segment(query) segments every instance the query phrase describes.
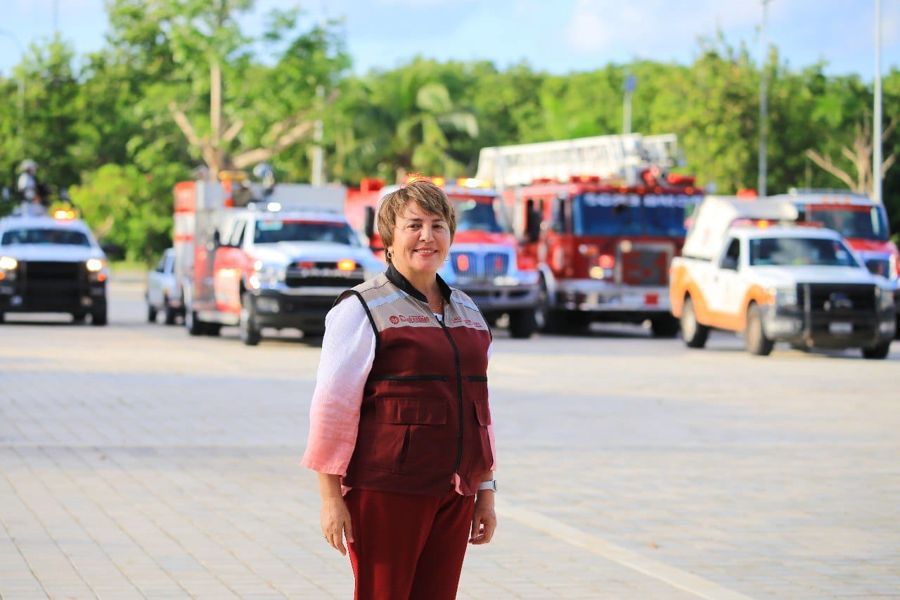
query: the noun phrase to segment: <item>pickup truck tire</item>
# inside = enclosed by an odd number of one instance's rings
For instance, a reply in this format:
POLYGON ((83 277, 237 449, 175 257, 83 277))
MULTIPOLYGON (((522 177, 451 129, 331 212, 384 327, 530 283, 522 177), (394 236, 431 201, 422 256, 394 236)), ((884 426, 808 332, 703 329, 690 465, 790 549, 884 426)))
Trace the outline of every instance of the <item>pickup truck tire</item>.
POLYGON ((157 316, 157 309, 152 305, 148 303, 147 310, 147 323, 155 323, 157 316))
POLYGON ((687 297, 684 302, 680 322, 682 338, 687 347, 700 349, 704 347, 707 341, 710 329, 697 321, 696 316, 691 298, 687 297))
POLYGON ((245 292, 242 297, 242 304, 239 327, 241 340, 245 345, 252 346, 258 345, 261 340, 261 334, 260 329, 256 322, 256 317, 255 304, 251 295, 245 292))
POLYGON ((537 323, 534 309, 521 309, 523 310, 514 311, 509 314, 509 329, 511 337, 517 339, 527 339, 531 337, 537 328, 537 323))
POLYGON ((756 303, 751 303, 748 308, 747 313, 747 321, 745 333, 746 349, 752 354, 760 356, 767 356, 772 352, 775 342, 766 337, 764 329, 761 310, 756 303))
POLYGON ((651 330, 653 338, 673 338, 677 336, 679 329, 679 321, 669 315, 661 315, 651 319, 651 330))
POLYGON ((178 312, 178 310, 170 306, 168 297, 164 297, 164 323, 167 325, 175 325, 178 312))
POLYGON ((887 341, 872 347, 864 348, 861 349, 863 357, 866 359, 884 359, 889 355, 890 349, 890 341, 887 341))
POLYGON ((92 325, 97 326, 103 326, 107 325, 108 321, 107 313, 107 309, 105 306, 104 308, 91 312, 91 321, 92 325))
POLYGON ((82 312, 77 312, 72 314, 73 319, 73 323, 84 323, 86 319, 86 313, 82 312))

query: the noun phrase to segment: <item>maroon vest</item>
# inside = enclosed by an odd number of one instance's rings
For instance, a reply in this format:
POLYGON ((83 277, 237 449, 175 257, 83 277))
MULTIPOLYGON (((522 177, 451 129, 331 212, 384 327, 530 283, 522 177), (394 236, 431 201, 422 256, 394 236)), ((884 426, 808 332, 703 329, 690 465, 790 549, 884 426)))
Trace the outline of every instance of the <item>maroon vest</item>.
POLYGON ((472 495, 492 462, 487 426, 491 422, 487 389, 487 353, 491 338, 489 329, 476 305, 468 296, 438 280, 445 298, 444 322, 440 322, 429 308, 426 299, 392 267, 387 272, 346 292, 338 301, 354 294, 363 303, 376 335, 376 350, 373 365, 364 389, 356 446, 343 482, 347 486, 391 492, 436 495, 446 494, 450 490, 453 473, 459 473, 463 494, 472 495))

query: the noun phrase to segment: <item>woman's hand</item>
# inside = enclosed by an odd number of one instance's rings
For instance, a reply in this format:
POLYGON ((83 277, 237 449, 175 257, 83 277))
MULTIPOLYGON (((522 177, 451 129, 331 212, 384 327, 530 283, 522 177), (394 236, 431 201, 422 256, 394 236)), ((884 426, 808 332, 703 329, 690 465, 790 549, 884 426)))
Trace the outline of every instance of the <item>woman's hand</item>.
POLYGON ((347 555, 343 541, 345 537, 348 544, 354 542, 353 538, 351 518, 342 494, 342 490, 339 476, 319 472, 318 477, 322 505, 320 515, 320 525, 326 541, 343 555, 347 555))
POLYGON ((320 524, 326 541, 343 555, 347 555, 343 541, 345 537, 348 544, 354 542, 350 515, 342 496, 323 498, 320 516, 320 524))
POLYGON ((476 499, 469 542, 475 545, 488 544, 492 538, 497 525, 497 521, 494 509, 494 496, 495 492, 491 490, 483 490, 478 492, 476 499))

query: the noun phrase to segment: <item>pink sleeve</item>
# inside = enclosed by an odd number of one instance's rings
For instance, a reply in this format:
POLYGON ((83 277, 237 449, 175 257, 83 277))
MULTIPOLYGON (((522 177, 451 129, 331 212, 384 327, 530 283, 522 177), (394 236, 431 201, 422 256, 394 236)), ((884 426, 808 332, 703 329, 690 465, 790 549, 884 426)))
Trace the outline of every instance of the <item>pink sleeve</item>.
POLYGON ((358 429, 359 417, 365 383, 373 363, 375 351, 375 334, 359 298, 346 298, 332 309, 326 317, 326 327, 315 387, 310 410, 310 426, 306 449, 302 461, 303 465, 317 472, 340 475, 345 474, 355 447, 358 429))
MULTIPOLYGON (((488 426, 488 431, 492 457, 490 470, 493 471, 496 469, 496 462, 497 458, 496 449, 496 445, 494 431, 493 418, 492 421, 488 426)), ((493 342, 490 343, 487 354, 489 362, 492 355, 493 346, 493 342)))

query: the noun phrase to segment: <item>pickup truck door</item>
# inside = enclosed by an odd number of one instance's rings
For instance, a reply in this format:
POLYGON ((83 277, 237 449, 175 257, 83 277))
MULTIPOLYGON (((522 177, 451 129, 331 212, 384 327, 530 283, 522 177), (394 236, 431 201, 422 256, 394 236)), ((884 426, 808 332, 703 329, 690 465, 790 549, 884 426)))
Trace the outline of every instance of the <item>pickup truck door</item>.
POLYGON ((717 310, 726 314, 731 318, 740 316, 743 309, 742 302, 747 290, 747 285, 740 271, 746 253, 742 248, 741 240, 732 237, 727 243, 725 251, 720 259, 718 273, 718 303, 717 310))

